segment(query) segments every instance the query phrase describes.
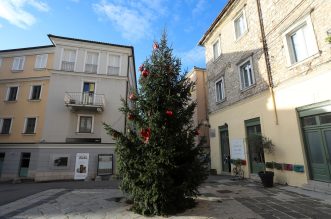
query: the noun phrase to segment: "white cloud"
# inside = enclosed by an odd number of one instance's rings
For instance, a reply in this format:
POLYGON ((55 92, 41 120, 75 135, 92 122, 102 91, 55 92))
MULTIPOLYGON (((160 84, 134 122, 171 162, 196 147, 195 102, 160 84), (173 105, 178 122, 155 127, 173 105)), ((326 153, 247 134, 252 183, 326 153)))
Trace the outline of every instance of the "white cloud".
POLYGON ((197 15, 203 12, 205 9, 206 8, 205 5, 209 3, 206 2, 206 0, 198 0, 198 1, 192 11, 193 16, 194 15, 197 15))
POLYGON ((205 65, 205 48, 196 46, 190 50, 185 52, 181 52, 177 53, 179 58, 181 58, 181 59, 183 66, 189 66, 191 67, 199 65, 205 65))
POLYGON ((32 25, 36 22, 36 18, 24 8, 27 6, 31 6, 39 11, 45 12, 49 11, 49 7, 45 2, 38 0, 0 0, 0 17, 4 18, 5 19, 12 24, 24 29, 25 29, 32 25))
POLYGON ((107 0, 103 0, 98 3, 93 5, 93 8, 96 13, 101 16, 106 16, 115 26, 122 34, 124 38, 135 41, 142 39, 146 37, 150 37, 150 33, 152 29, 153 24, 158 18, 158 16, 165 16, 167 11, 164 2, 166 0, 143 0, 139 1, 121 0, 117 0, 110 2, 105 1, 107 0))

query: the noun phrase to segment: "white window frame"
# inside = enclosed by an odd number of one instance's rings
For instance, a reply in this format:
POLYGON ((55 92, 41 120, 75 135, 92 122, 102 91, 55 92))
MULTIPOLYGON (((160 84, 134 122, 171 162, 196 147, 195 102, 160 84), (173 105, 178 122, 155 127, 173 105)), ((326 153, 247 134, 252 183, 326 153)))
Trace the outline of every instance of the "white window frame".
POLYGON ((0 135, 6 135, 11 134, 12 127, 13 123, 13 117, 4 117, 0 118, 0 135), (2 133, 3 125, 3 120, 5 119, 11 119, 10 128, 9 129, 9 133, 2 133))
POLYGON ((233 20, 234 33, 234 37, 235 41, 236 41, 242 38, 248 31, 248 27, 247 23, 246 14, 244 9, 242 9, 235 17, 233 20), (236 22, 242 15, 243 17, 244 27, 245 29, 241 34, 240 36, 237 36, 236 29, 236 22))
POLYGON ((88 114, 78 114, 77 117, 77 123, 76 132, 80 134, 93 134, 94 130, 94 115, 88 114), (80 132, 80 118, 83 117, 92 117, 91 132, 80 132))
POLYGON ((215 84, 215 95, 216 93, 215 98, 217 103, 221 102, 225 100, 225 88, 224 77, 222 77, 216 81, 215 84), (221 95, 222 93, 221 99, 218 99, 218 90, 219 92, 217 85, 220 81, 222 85, 221 90, 221 95))
POLYGON ((38 117, 36 116, 29 116, 27 117, 23 117, 25 118, 23 132, 22 130, 22 134, 27 135, 32 135, 36 134, 36 130, 38 123, 38 117), (33 133, 26 133, 27 124, 27 120, 30 118, 35 118, 35 122, 34 131, 33 133))
POLYGON ((31 101, 40 101, 41 99, 43 87, 42 84, 34 84, 30 86, 29 99, 31 101), (40 92, 39 99, 32 99, 33 87, 36 86, 40 86, 41 87, 40 92))
POLYGON ((18 57, 13 57, 12 67, 12 71, 23 71, 24 69, 25 60, 25 56, 16 56, 18 57), (22 65, 20 69, 20 63, 22 59, 22 65), (16 67, 17 63, 18 62, 18 67, 17 65, 16 67), (16 61, 18 60, 20 61, 16 61))
POLYGON ((34 68, 37 69, 45 69, 47 65, 48 58, 48 54, 38 54, 40 55, 36 55, 35 66, 34 68))
POLYGON ((246 59, 237 65, 238 67, 239 77, 240 85, 240 89, 243 91, 248 89, 254 85, 256 84, 255 75, 253 66, 253 62, 252 57, 250 57, 246 59), (252 74, 252 80, 251 85, 250 83, 247 87, 243 87, 244 84, 243 83, 241 79, 241 68, 248 60, 250 63, 252 74))
POLYGON ((10 85, 6 87, 8 88, 7 89, 5 101, 14 102, 12 101, 17 101, 19 93, 19 89, 20 89, 19 85, 10 85), (10 88, 14 88, 12 87, 17 87, 17 91, 15 100, 9 100, 10 88))
POLYGON ((316 37, 313 27, 312 22, 310 15, 308 15, 294 24, 289 27, 282 35, 283 42, 288 66, 296 65, 296 64, 304 62, 315 55, 319 53, 316 37), (305 25, 308 31, 308 40, 311 45, 311 51, 306 51, 308 52, 308 56, 298 61, 296 60, 294 48, 293 44, 291 40, 291 36, 299 30, 304 27, 305 25))
POLYGON ((106 74, 109 76, 119 76, 121 73, 121 64, 122 58, 121 54, 115 53, 108 53, 107 58, 107 67, 106 74), (110 67, 110 56, 119 56, 119 71, 118 75, 114 74, 108 74, 108 67, 110 67))
POLYGON ((100 62, 100 52, 91 50, 86 50, 85 53, 84 65, 84 69, 83 71, 87 73, 93 74, 95 74, 93 73, 98 74, 99 70, 100 62), (87 61, 87 54, 90 53, 94 53, 98 54, 97 67, 97 68, 96 72, 86 72, 86 64, 88 64, 87 61))
POLYGON ((214 42, 212 45, 213 57, 214 62, 216 60, 220 57, 222 53, 221 48, 221 44, 220 35, 214 42), (218 44, 218 48, 217 46, 218 50, 218 54, 216 58, 215 53, 214 47, 217 42, 218 44))
POLYGON ((73 72, 77 71, 76 70, 76 67, 78 55, 78 50, 74 48, 66 47, 64 48, 62 48, 61 55, 61 57, 59 65, 59 70, 63 71, 61 70, 63 70, 62 67, 62 63, 64 60, 63 61, 64 55, 64 54, 66 50, 75 51, 75 59, 74 63, 73 72))

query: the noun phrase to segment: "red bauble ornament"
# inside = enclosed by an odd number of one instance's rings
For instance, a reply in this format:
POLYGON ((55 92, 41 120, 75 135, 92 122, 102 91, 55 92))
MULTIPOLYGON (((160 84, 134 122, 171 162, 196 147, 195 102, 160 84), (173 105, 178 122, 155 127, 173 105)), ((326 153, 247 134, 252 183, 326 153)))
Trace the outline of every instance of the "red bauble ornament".
POLYGON ((159 48, 159 44, 156 42, 154 42, 153 45, 153 49, 156 50, 159 48))
POLYGON ((134 114, 129 114, 128 117, 129 120, 134 120, 135 117, 134 114))
POLYGON ((146 69, 145 68, 142 72, 142 76, 147 77, 149 75, 149 71, 146 69))
POLYGON ((173 115, 173 111, 169 110, 167 110, 166 113, 167 116, 172 117, 173 115))
POLYGON ((140 133, 144 140, 144 143, 148 143, 150 137, 151 131, 151 129, 149 128, 145 129, 142 129, 140 133))
POLYGON ((138 99, 136 95, 133 93, 132 92, 129 96, 129 99, 132 101, 136 101, 138 99))
POLYGON ((144 64, 143 64, 139 67, 139 71, 142 72, 144 69, 144 64))
POLYGON ((198 129, 196 129, 194 133, 197 137, 200 133, 200 130, 198 129))

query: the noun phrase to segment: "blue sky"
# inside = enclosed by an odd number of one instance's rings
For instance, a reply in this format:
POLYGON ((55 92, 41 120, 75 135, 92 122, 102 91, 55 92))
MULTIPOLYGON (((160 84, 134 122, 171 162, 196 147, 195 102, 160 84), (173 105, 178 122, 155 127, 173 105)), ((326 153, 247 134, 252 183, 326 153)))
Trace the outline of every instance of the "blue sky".
POLYGON ((194 66, 205 67, 204 49, 196 45, 224 6, 227 0, 0 0, 0 50, 7 49, 38 46, 51 44, 46 34, 51 34, 63 36, 119 44, 132 45, 135 49, 136 68, 151 54, 153 40, 159 40, 164 28, 168 31, 169 43, 172 47, 176 56, 182 59, 182 70, 189 70, 194 66))

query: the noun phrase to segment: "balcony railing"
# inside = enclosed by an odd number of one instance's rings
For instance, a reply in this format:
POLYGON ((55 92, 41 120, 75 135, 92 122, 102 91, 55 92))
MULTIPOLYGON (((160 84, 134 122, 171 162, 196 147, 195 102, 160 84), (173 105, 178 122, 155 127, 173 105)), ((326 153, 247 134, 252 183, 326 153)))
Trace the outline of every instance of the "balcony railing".
POLYGON ((103 94, 97 94, 89 92, 66 92, 64 98, 65 105, 69 107, 74 110, 85 109, 90 109, 95 110, 99 112, 102 112, 104 108, 105 103, 105 99, 103 94))
POLYGON ((107 71, 107 75, 119 75, 119 70, 120 68, 119 67, 109 66, 108 65, 107 71))
POLYGON ((86 64, 85 67, 85 72, 88 73, 97 73, 97 69, 98 65, 92 64, 86 64))
POLYGON ((70 72, 74 71, 75 62, 72 62, 62 61, 61 68, 61 70, 66 71, 70 71, 70 72))

